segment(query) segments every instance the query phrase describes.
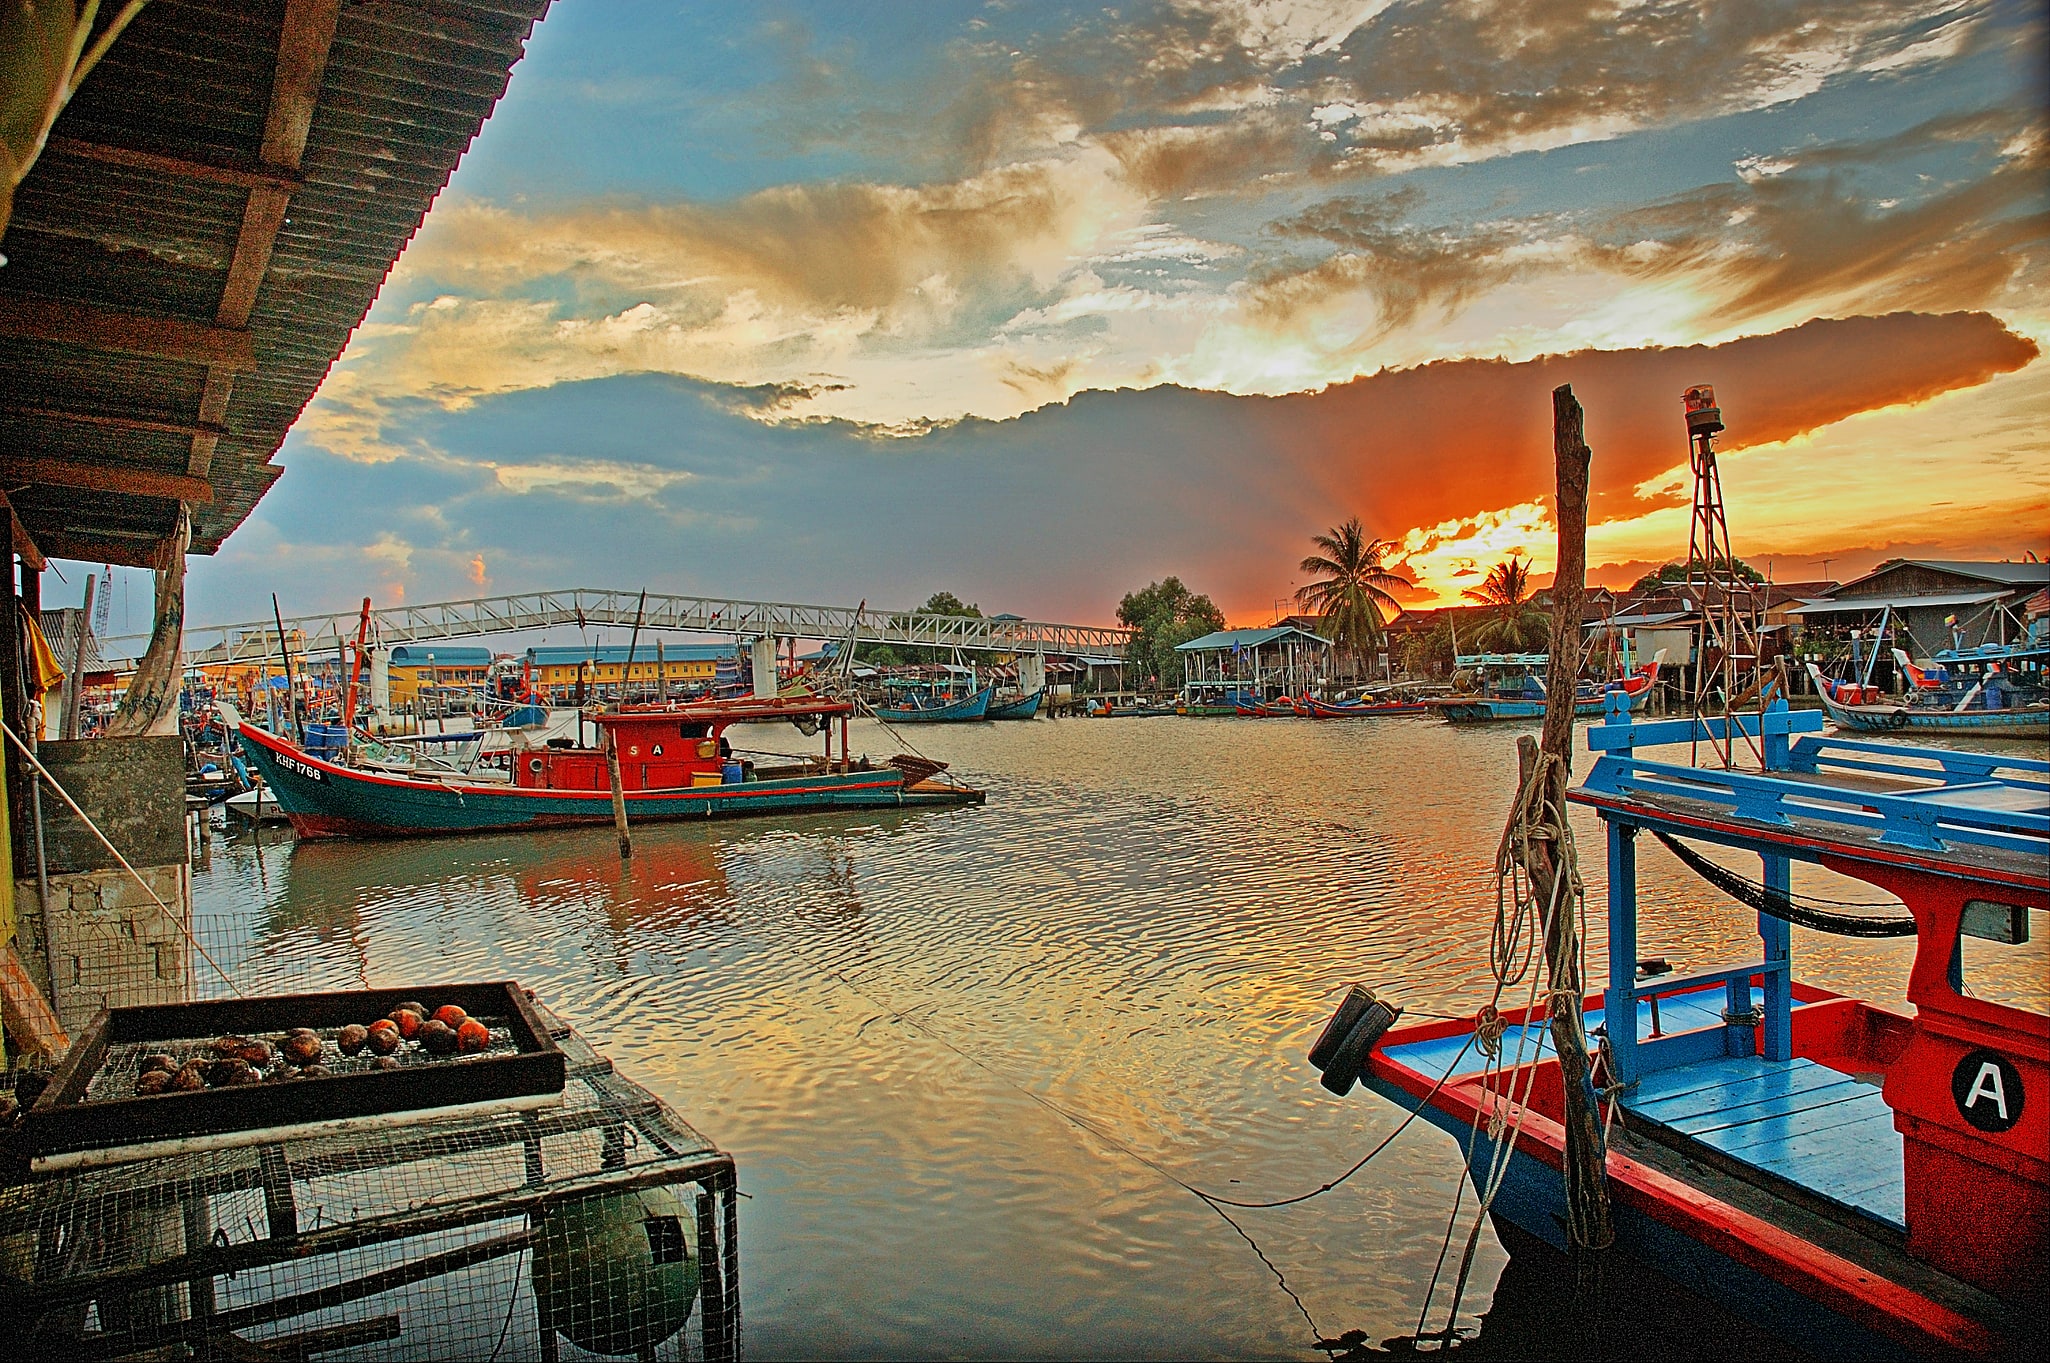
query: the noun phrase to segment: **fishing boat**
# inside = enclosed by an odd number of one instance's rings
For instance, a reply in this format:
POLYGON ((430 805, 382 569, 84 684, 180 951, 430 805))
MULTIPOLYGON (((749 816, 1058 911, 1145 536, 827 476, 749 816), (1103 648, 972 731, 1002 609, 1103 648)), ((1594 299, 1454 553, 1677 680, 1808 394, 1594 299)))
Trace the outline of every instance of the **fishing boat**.
MULTIPOLYGON (((1976 944, 2026 942, 2032 913, 2050 909, 2050 762, 1822 735, 1823 716, 1775 701, 1763 714, 1639 723, 1619 700, 1586 737, 1597 759, 1571 798, 1600 816, 1607 840, 1607 990, 1582 999, 1584 1033, 1599 1044, 1586 1124, 1615 1242, 1600 1254, 1620 1253, 1825 1358, 2015 1353, 2040 1324, 2025 1304, 2041 1301, 2050 1254, 2050 1017, 1969 990, 1960 935, 1976 944), (1653 927, 1640 921, 1636 861, 1649 833, 1709 885, 1756 914, 1758 950, 1747 959, 1677 970, 1639 953, 1653 927), (1907 1013, 1806 985, 1794 977, 1790 923, 1847 936, 1914 938, 1907 1013), (1817 864, 1898 898, 1907 912, 1809 899, 1792 891, 1792 862, 1817 864), (1687 766, 1641 756, 1638 750, 1697 741, 1762 752, 1759 771, 1687 766), (1748 877, 1728 868, 1728 852, 1757 858, 1748 877)), ((1544 997, 1533 984, 1522 1008, 1483 1009, 1475 1018, 1398 1026, 1399 1008, 1357 987, 1366 1086, 1453 1136, 1492 1219, 1509 1235, 1567 1247, 1567 1093, 1544 997)), ((1342 1047, 1324 1052, 1326 1087, 1351 1087, 1342 1047)))
POLYGON ((1173 707, 1174 714, 1190 717, 1237 717, 1240 705, 1260 703, 1259 698, 1251 692, 1238 688, 1191 684, 1177 697, 1173 707))
POLYGON ((301 838, 410 836, 611 823, 615 816, 606 742, 616 756, 623 805, 630 823, 773 815, 839 809, 981 804, 985 794, 943 777, 944 764, 902 754, 881 765, 849 754, 847 724, 852 704, 815 696, 628 707, 588 717, 604 738, 598 747, 567 738, 547 740, 540 731, 492 731, 504 746, 478 752, 466 767, 434 760, 408 770, 372 769, 309 753, 281 736, 236 719, 243 750, 301 838), (825 757, 777 757, 763 765, 735 756, 724 734, 733 724, 804 721, 827 730, 825 757), (839 753, 832 752, 834 720, 839 721, 839 753))
POLYGON ((1898 702, 1884 697, 1877 687, 1865 683, 1832 681, 1812 662, 1805 665, 1826 712, 1840 727, 1871 732, 1902 730, 1961 733, 1988 736, 2050 736, 2050 690, 2044 686, 2044 667, 2050 660, 2050 643, 2038 635, 2018 644, 1988 644, 1975 649, 1954 648, 1938 652, 1925 667, 1914 664, 1902 650, 1894 649, 1896 663, 1910 690, 1898 702))
POLYGON ((1298 718, 1298 711, 1292 698, 1284 697, 1271 700, 1262 700, 1248 697, 1235 702, 1234 715, 1243 718, 1298 718))
POLYGON ((984 687, 966 696, 956 697, 952 693, 921 688, 906 690, 898 702, 875 707, 873 713, 878 718, 891 723, 973 722, 987 719, 994 688, 984 687))
POLYGON ((1329 702, 1312 698, 1305 701, 1311 717, 1323 719, 1388 717, 1427 714, 1432 707, 1425 700, 1392 700, 1376 701, 1363 699, 1329 702))
POLYGON ((1121 703, 1105 699, 1091 702, 1085 713, 1095 718, 1127 718, 1162 717, 1178 714, 1177 709, 1171 706, 1151 704, 1141 701, 1121 703))
POLYGON ((990 720, 1030 720, 1036 716, 1044 697, 1044 687, 1029 693, 990 701, 984 717, 990 720))
MULTIPOLYGON (((1482 723, 1512 720, 1533 721, 1543 719, 1547 704, 1545 673, 1549 663, 1548 654, 1481 654, 1456 656, 1457 671, 1468 674, 1475 691, 1431 698, 1424 703, 1448 722, 1458 724, 1482 723)), ((1575 716, 1594 717, 1603 714, 1603 686, 1583 681, 1575 692, 1575 716)))

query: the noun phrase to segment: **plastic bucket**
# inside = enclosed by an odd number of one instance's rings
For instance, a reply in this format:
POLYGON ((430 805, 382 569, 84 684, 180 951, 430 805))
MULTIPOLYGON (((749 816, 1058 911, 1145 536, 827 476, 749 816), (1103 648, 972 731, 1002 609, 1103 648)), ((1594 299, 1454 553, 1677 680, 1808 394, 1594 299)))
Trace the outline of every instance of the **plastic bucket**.
POLYGON ((738 761, 728 761, 723 764, 721 776, 724 783, 739 783, 743 780, 744 772, 742 763, 738 761))

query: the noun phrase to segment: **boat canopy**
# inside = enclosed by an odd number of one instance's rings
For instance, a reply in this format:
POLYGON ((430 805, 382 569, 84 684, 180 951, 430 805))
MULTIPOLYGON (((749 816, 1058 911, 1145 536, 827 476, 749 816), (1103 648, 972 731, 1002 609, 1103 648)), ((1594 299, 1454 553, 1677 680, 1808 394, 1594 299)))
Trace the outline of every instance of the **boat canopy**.
POLYGON ((855 708, 850 702, 817 696, 795 696, 771 698, 743 698, 668 705, 631 706, 590 716, 593 723, 606 727, 635 726, 653 721, 709 724, 715 728, 737 722, 851 715, 855 708))

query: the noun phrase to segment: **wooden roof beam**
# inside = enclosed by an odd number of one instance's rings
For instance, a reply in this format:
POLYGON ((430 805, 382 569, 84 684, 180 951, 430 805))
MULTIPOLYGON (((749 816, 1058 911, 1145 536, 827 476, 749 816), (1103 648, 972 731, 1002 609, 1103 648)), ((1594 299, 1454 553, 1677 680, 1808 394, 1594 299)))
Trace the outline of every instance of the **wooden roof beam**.
POLYGON ((47 565, 46 557, 22 523, 4 492, 0 492, 0 511, 4 511, 10 527, 12 552, 20 556, 26 566, 37 572, 43 571, 47 565))
POLYGON ((203 364, 232 371, 253 370, 257 364, 247 330, 189 322, 173 318, 135 314, 87 304, 0 293, 0 336, 83 347, 173 361, 203 364))
POLYGON ((47 140, 46 153, 96 161, 172 178, 194 180, 249 189, 269 189, 290 192, 303 182, 297 172, 274 167, 233 166, 55 135, 47 140))
POLYGON ((172 499, 193 503, 211 503, 214 491, 206 481, 186 476, 134 468, 36 456, 0 456, 0 483, 16 488, 26 485, 47 485, 140 496, 172 499))
POLYGON ((158 538, 86 533, 82 534, 46 530, 40 534, 39 541, 48 556, 90 563, 110 564, 141 568, 154 568, 158 538))
MULTIPOLYGON (((259 158, 262 165, 298 177, 339 16, 340 0, 287 0, 272 90, 259 158)), ((290 203, 291 187, 279 183, 251 187, 216 317, 220 326, 247 327, 290 203)), ((233 370, 210 367, 200 405, 199 422, 209 426, 224 425, 233 385, 233 370)), ((217 433, 201 431, 193 436, 186 472, 194 479, 205 478, 218 444, 217 433)))
POLYGON ((28 419, 87 425, 110 429, 150 432, 190 437, 207 434, 217 437, 225 433, 225 428, 216 424, 185 422, 35 407, 0 407, 0 420, 28 419))

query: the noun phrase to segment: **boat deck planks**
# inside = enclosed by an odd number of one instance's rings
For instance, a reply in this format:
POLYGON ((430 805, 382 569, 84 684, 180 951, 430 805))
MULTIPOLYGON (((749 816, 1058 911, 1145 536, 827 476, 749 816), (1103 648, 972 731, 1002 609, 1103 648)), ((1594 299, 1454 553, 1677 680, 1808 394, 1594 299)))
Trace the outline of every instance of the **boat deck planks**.
POLYGON ((1905 1191, 1900 1136, 1878 1088, 1804 1058, 1782 1061, 1742 1057, 1706 1060, 1647 1074, 1624 1104, 1634 1116, 1694 1140, 1738 1162, 1777 1177, 1898 1229, 1905 1230, 1905 1191))

